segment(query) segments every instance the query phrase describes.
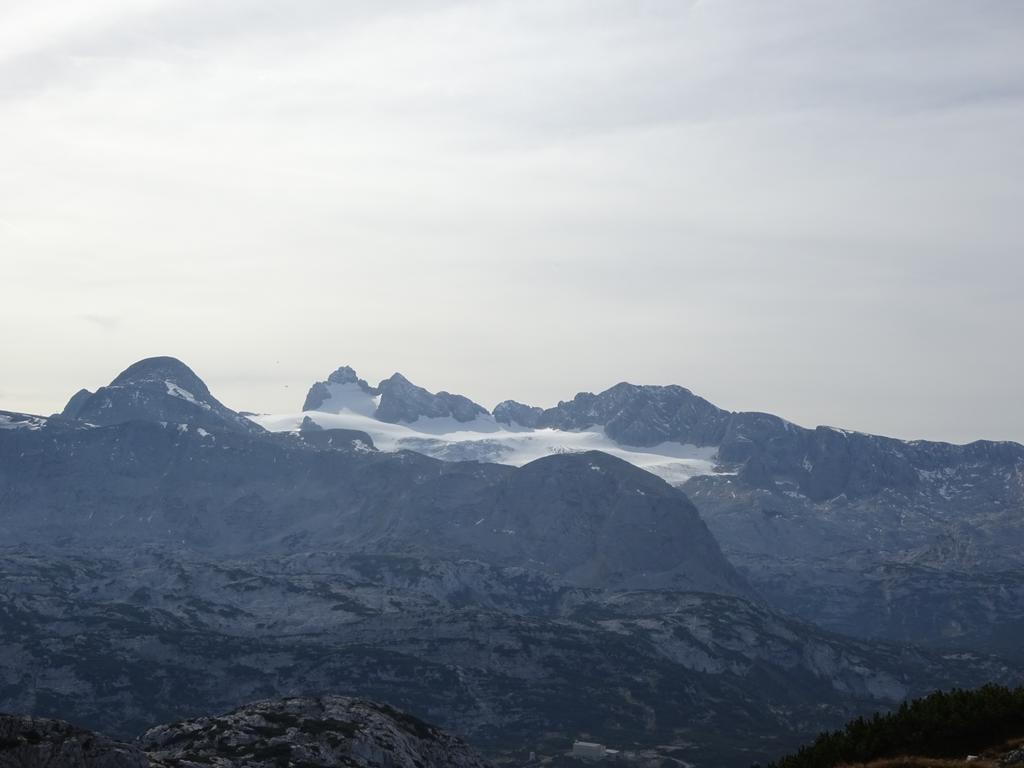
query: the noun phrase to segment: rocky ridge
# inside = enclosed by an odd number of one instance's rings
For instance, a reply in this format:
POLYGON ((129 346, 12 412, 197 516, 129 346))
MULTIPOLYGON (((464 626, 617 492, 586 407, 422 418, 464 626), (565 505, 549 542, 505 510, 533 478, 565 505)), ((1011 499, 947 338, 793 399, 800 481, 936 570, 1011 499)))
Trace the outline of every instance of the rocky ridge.
POLYGON ((149 768, 150 760, 139 748, 110 739, 100 734, 73 726, 65 722, 46 718, 0 714, 0 768, 149 768))
POLYGON ((276 768, 282 764, 329 768, 348 765, 352 768, 486 768, 487 763, 458 739, 403 712, 374 702, 338 696, 323 696, 260 701, 219 716, 198 718, 154 727, 133 743, 121 743, 62 721, 42 718, 0 715, 0 766, 7 768, 192 768, 211 766, 218 768, 276 768))
POLYGON ((347 766, 354 768, 486 768, 486 763, 460 740, 408 714, 374 702, 338 696, 299 697, 257 702, 216 717, 205 717, 156 727, 146 732, 140 739, 141 748, 159 764, 169 764, 186 768, 211 765, 217 768, 262 768, 284 764, 320 768, 347 766))

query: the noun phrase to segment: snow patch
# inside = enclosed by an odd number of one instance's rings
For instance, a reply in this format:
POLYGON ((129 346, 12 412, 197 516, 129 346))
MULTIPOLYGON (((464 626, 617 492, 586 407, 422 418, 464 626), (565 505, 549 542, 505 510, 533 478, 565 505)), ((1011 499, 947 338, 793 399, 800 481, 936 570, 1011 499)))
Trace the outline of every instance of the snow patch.
POLYGON ((374 396, 366 392, 355 381, 341 384, 333 383, 324 384, 330 394, 316 410, 336 414, 350 414, 371 417, 373 416, 379 404, 380 396, 374 396))
POLYGON ((168 395, 182 399, 196 406, 210 411, 211 407, 208 403, 197 400, 193 394, 189 391, 168 380, 164 382, 168 395))
POLYGON ((45 424, 47 420, 41 417, 17 414, 0 414, 0 429, 20 429, 37 430, 42 428, 45 424))

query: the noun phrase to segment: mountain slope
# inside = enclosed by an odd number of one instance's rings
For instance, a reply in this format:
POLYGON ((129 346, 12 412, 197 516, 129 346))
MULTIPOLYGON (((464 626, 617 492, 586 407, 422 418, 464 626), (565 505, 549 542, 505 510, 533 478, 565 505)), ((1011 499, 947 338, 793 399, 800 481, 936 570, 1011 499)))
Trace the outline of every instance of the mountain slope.
POLYGON ((461 514, 460 540, 471 542, 470 551, 486 553, 488 562, 516 562, 551 570, 575 583, 594 586, 613 583, 622 588, 687 588, 700 583, 709 591, 750 595, 749 589, 734 574, 693 505, 683 495, 663 481, 601 451, 542 458, 506 475, 487 495, 486 501, 461 514), (478 508, 482 516, 473 520, 478 508))
POLYGON ((954 758, 953 764, 962 764, 967 756, 989 751, 997 765, 1018 765, 1024 763, 1024 750, 1020 749, 1020 735, 1024 726, 1024 687, 1013 690, 998 685, 988 685, 976 690, 937 691, 926 697, 905 703, 896 712, 853 721, 840 730, 822 734, 811 744, 773 764, 772 768, 828 768, 889 758, 893 767, 928 766, 928 758, 954 758), (1016 750, 1008 739, 1016 739, 1016 750))
POLYGON ((95 732, 73 726, 63 721, 37 717, 0 714, 0 765, 21 768, 149 768, 150 760, 141 750, 132 745, 115 741, 95 732))
POLYGON ((935 686, 977 685, 987 680, 1023 681, 1020 669, 973 654, 942 655, 838 637, 735 597, 665 591, 582 589, 524 568, 501 568, 472 561, 306 551, 283 557, 207 558, 169 548, 101 550, 0 551, 0 687, 3 709, 66 717, 123 737, 160 722, 192 717, 260 698, 340 691, 388 702, 438 723, 493 756, 523 761, 529 751, 556 756, 584 735, 623 749, 646 750, 672 744, 675 756, 700 766, 740 767, 785 752, 824 728, 834 727, 859 714, 897 706, 905 696, 923 694, 935 686))

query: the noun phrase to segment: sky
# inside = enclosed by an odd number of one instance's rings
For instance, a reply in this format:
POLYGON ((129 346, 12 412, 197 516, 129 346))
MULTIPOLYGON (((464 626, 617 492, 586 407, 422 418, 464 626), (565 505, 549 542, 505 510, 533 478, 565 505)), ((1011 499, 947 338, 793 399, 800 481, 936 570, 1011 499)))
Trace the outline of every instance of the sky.
POLYGON ((361 0, 0 0, 0 409, 50 414, 80 387, 97 388, 140 357, 173 354, 191 365, 223 402, 239 410, 297 411, 310 384, 345 363, 374 383, 397 370, 428 389, 461 392, 488 407, 507 397, 542 406, 621 382, 684 385, 726 409, 771 411, 807 426, 826 424, 906 438, 1024 440, 1024 139, 1024 4, 1016 0, 513 0, 372 2, 361 0))

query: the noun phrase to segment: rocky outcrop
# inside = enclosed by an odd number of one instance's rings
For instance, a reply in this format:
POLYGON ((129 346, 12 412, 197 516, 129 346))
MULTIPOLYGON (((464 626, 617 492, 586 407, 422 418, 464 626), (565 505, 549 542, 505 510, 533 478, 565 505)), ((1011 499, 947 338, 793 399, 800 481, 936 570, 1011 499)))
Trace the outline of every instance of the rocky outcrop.
POLYGON ((315 431, 321 431, 324 429, 319 424, 308 416, 304 416, 299 428, 300 433, 315 431))
POLYGON ((100 734, 73 726, 63 721, 34 717, 0 714, 0 768, 149 768, 150 760, 139 748, 112 740, 100 734))
POLYGON ((133 421, 161 422, 179 424, 210 430, 258 434, 264 431, 261 427, 220 403, 210 392, 206 385, 187 365, 172 357, 154 357, 137 362, 118 375, 110 384, 84 399, 81 392, 76 394, 64 409, 75 414, 75 418, 94 425, 107 426, 133 421))
POLYGON ((300 439, 305 443, 322 450, 338 450, 362 452, 376 450, 371 436, 362 430, 336 429, 324 429, 310 420, 314 426, 301 428, 299 434, 300 439))
POLYGON ((276 768, 281 765, 301 765, 310 768, 333 768, 340 765, 355 768, 486 768, 487 763, 462 741, 397 709, 369 701, 337 696, 314 698, 291 698, 253 703, 220 716, 187 720, 151 728, 136 744, 126 744, 58 720, 0 714, 0 768, 206 768, 276 768))
POLYGON ((339 696, 327 696, 318 698, 294 698, 250 704, 223 715, 184 721, 151 729, 141 738, 141 747, 156 761, 186 768, 193 766, 214 766, 226 768, 273 768, 283 764, 320 768, 347 766, 357 768, 486 768, 487 764, 463 742, 412 716, 381 704, 339 696))
POLYGON ((1017 748, 1004 753, 1000 758, 1000 765, 1005 766, 1019 766, 1024 765, 1024 748, 1017 748))
POLYGON ((536 428, 543 414, 543 409, 526 405, 513 400, 506 400, 496 405, 493 411, 494 418, 499 423, 512 426, 516 425, 528 428, 536 428))

